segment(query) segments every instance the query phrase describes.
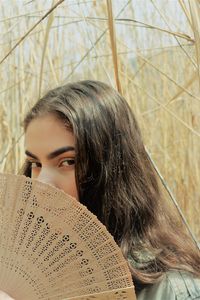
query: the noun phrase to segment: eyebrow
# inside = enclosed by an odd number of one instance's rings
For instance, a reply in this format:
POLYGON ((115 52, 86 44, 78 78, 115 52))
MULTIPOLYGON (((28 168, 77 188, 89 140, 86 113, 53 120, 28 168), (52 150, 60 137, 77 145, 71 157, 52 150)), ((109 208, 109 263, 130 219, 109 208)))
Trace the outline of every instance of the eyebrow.
MULTIPOLYGON (((47 157, 48 160, 52 159, 66 152, 73 151, 75 150, 75 148, 71 146, 66 146, 68 147, 64 147, 57 149, 54 151, 48 154, 47 157)), ((35 159, 38 159, 38 157, 30 152, 31 151, 26 150, 25 153, 27 155, 35 159)))

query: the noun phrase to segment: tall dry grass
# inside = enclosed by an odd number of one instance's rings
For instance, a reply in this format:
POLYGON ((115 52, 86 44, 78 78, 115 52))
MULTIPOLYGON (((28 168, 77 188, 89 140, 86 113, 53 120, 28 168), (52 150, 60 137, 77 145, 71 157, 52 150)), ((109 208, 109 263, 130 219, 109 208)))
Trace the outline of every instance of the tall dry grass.
POLYGON ((168 1, 164 0, 154 1, 112 0, 92 1, 13 1, 9 0, 1 3, 0 20, 0 78, 1 82, 0 93, 0 170, 6 172, 13 172, 17 173, 24 159, 22 120, 26 112, 45 91, 58 85, 70 81, 91 78, 105 81, 116 87, 127 99, 136 115, 143 133, 145 144, 153 160, 178 202, 193 232, 200 240, 200 190, 199 186, 200 178, 200 95, 199 90, 200 74, 199 70, 200 56, 199 0, 190 0, 168 1))

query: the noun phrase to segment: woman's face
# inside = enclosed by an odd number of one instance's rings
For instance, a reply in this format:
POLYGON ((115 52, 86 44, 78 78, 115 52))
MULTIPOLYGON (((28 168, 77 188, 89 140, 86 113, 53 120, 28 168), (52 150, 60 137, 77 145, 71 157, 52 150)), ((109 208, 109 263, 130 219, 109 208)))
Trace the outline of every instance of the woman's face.
POLYGON ((35 118, 29 124, 25 133, 25 152, 28 160, 31 164, 31 177, 43 182, 48 183, 62 190, 68 194, 74 197, 78 200, 78 193, 75 178, 75 139, 73 133, 65 127, 63 122, 54 115, 49 113, 49 114, 35 118))

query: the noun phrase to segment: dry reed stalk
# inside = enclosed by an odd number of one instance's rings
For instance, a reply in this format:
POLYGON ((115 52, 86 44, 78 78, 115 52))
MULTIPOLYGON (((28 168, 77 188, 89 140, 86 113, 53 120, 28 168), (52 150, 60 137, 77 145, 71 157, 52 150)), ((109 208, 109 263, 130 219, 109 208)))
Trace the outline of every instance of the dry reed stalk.
POLYGON ((195 74, 193 74, 191 78, 184 84, 184 90, 181 88, 181 89, 179 88, 178 92, 170 99, 166 105, 167 105, 179 97, 180 97, 180 96, 184 91, 185 93, 185 90, 189 90, 189 88, 196 80, 197 76, 196 72, 195 74))
MULTIPOLYGON (((88 38, 91 44, 97 60, 98 65, 98 69, 100 67, 102 67, 103 71, 104 71, 105 75, 107 78, 109 83, 113 86, 111 77, 107 71, 107 69, 104 63, 101 63, 103 62, 99 60, 100 56, 97 49, 98 45, 94 43, 91 37, 90 36, 90 32, 88 26, 90 24, 96 28, 100 28, 97 25, 92 22, 88 22, 88 17, 87 19, 84 13, 85 12, 81 12, 81 17, 83 18, 86 29, 85 30, 87 34, 87 38, 88 38)), ((102 4, 102 11, 104 7, 102 4)), ((88 61, 89 60, 89 56, 87 56, 88 61)))
MULTIPOLYGON (((42 55, 40 71, 39 80, 39 87, 38 98, 40 98, 41 94, 42 84, 43 68, 44 65, 45 55, 47 49, 47 45, 49 37, 50 30, 54 19, 53 12, 53 10, 49 15, 48 17, 48 21, 47 22, 45 35, 44 39, 44 43, 42 55)), ((55 4, 54 3, 55 1, 53 0, 52 5, 53 8, 55 4)))
MULTIPOLYGON (((173 37, 186 39, 192 35, 191 28, 187 17, 181 7, 176 12, 175 19, 178 26, 175 30, 170 30, 169 13, 173 19, 173 13, 166 9, 171 1, 160 0, 160 15, 152 5, 152 11, 143 6, 141 2, 128 1, 124 2, 119 1, 119 6, 114 6, 118 0, 112 2, 113 6, 120 12, 116 14, 117 30, 117 50, 118 68, 122 92, 134 111, 136 115, 144 137, 145 143, 158 167, 161 173, 176 196, 195 234, 200 238, 200 223, 198 213, 200 209, 198 185, 200 179, 199 158, 200 138, 195 134, 200 132, 200 121, 199 98, 196 78, 198 74, 194 72, 195 48, 193 44, 179 45, 173 37), (132 21, 122 21, 121 19, 139 20, 146 25, 136 26, 131 25, 132 21), (167 17, 168 25, 160 25, 158 19, 162 21, 162 15, 167 17), (188 53, 187 57, 181 47, 188 53), (176 18, 181 14, 181 19, 176 18)), ((76 80, 88 78, 102 80, 108 82, 108 75, 111 82, 115 81, 113 59, 107 25, 107 1, 103 0, 94 6, 87 1, 74 1, 58 7, 54 13, 54 22, 49 30, 41 23, 28 36, 7 58, 5 63, 1 65, 1 100, 6 112, 4 120, 10 131, 2 130, 0 139, 1 170, 7 172, 13 172, 21 167, 24 157, 22 129, 20 125, 27 110, 34 104, 38 97, 39 86, 41 83, 41 93, 67 80, 76 80), (43 56, 45 61, 41 70, 41 65, 37 60, 43 56), (48 30, 48 45, 44 45, 45 36, 48 30)), ((15 17, 7 15, 6 5, 2 5, 0 20, 3 34, 0 38, 1 49, 4 54, 8 53, 24 34, 37 23, 47 11, 48 2, 31 2, 28 6, 21 7, 16 1, 15 10, 15 17)), ((189 15, 189 6, 184 5, 189 15)), ((4 124, 0 123, 1 129, 4 124)))
MULTIPOLYGON (((162 19, 168 27, 170 30, 171 32, 171 26, 166 18, 164 13, 162 13, 160 8, 158 6, 153 0, 151 0, 152 3, 155 8, 158 12, 162 19)), ((180 44, 178 37, 177 39, 177 35, 174 35, 174 37, 176 40, 178 44, 182 50, 185 55, 189 58, 194 65, 195 67, 196 65, 194 61, 190 55, 185 50, 181 45, 181 42, 180 44)))
POLYGON ((113 60, 113 64, 114 68, 115 78, 117 89, 121 94, 121 85, 119 76, 118 65, 117 45, 116 40, 116 36, 114 20, 113 13, 112 4, 112 0, 107 0, 108 21, 108 25, 110 36, 111 47, 113 60))
POLYGON ((198 74, 199 78, 199 91, 200 89, 200 1, 198 0, 189 0, 190 10, 192 22, 192 26, 194 34, 195 42, 196 55, 197 61, 198 74))
POLYGON ((55 9, 63 2, 66 0, 60 0, 50 9, 49 9, 47 13, 37 22, 27 31, 25 35, 20 38, 20 39, 11 49, 3 58, 2 60, 1 58, 0 65, 6 60, 6 59, 19 45, 37 26, 55 9))
POLYGON ((143 22, 133 19, 129 19, 117 18, 116 21, 116 23, 120 21, 120 22, 123 21, 127 23, 131 22, 132 23, 143 25, 145 28, 150 29, 157 30, 161 32, 166 33, 170 35, 184 39, 190 42, 194 43, 194 39, 186 34, 185 33, 177 32, 173 31, 169 29, 166 29, 153 25, 143 22))
POLYGON ((198 137, 200 137, 200 132, 197 131, 193 129, 193 127, 188 124, 182 119, 177 116, 178 115, 166 107, 166 105, 164 105, 156 98, 147 92, 148 91, 143 89, 145 88, 142 86, 142 87, 130 78, 129 77, 129 81, 135 86, 139 89, 143 91, 146 95, 158 104, 170 115, 180 123, 191 132, 198 137))
MULTIPOLYGON (((184 93, 184 90, 179 88, 178 90, 173 97, 172 97, 167 101, 169 102, 166 102, 165 106, 167 106, 174 101, 184 93)), ((189 81, 184 84, 185 91, 186 90, 188 90, 191 85, 196 81, 197 76, 196 72, 189 81)), ((154 112, 162 108, 162 107, 160 104, 159 106, 152 110, 148 111, 146 111, 143 115, 154 112)))
MULTIPOLYGON (((100 42, 108 30, 108 28, 106 28, 96 39, 96 40, 93 44, 86 52, 78 62, 73 68, 71 72, 69 73, 67 77, 64 78, 64 82, 68 80, 73 75, 76 70, 88 56, 93 49, 94 47, 95 46, 100 42)), ((128 0, 123 6, 122 8, 117 15, 117 17, 121 15, 120 14, 124 11, 127 6, 131 1, 132 0, 128 0)))
POLYGON ((150 159, 151 163, 153 166, 160 179, 166 190, 169 196, 172 201, 174 206, 175 206, 177 211, 180 216, 183 223, 186 227, 188 231, 191 236, 193 241, 198 249, 200 250, 200 246, 197 240, 197 239, 193 233, 188 222, 187 221, 176 199, 168 185, 166 181, 163 177, 154 161, 151 156, 147 148, 146 147, 146 151, 148 155, 148 156, 150 159))
POLYGON ((170 76, 165 72, 164 72, 154 64, 148 59, 141 55, 137 55, 140 57, 149 65, 152 67, 161 74, 166 77, 169 81, 173 82, 176 86, 182 90, 190 96, 194 98, 196 100, 200 101, 200 97, 193 94, 183 86, 181 85, 177 82, 170 76))
POLYGON ((187 20, 191 27, 192 29, 192 23, 191 16, 189 11, 186 7, 185 2, 184 4, 184 0, 178 0, 182 9, 184 12, 187 18, 187 20))

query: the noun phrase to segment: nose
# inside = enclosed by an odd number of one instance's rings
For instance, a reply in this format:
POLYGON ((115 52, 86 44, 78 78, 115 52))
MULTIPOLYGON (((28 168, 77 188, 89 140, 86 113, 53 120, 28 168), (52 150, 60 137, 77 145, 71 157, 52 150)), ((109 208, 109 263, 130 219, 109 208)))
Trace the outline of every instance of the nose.
POLYGON ((52 171, 51 169, 47 167, 43 167, 40 172, 37 178, 38 181, 49 184, 55 187, 56 187, 55 177, 53 173, 53 169, 52 171))

